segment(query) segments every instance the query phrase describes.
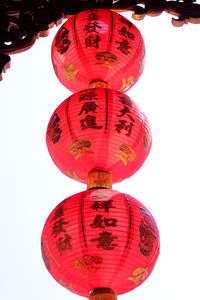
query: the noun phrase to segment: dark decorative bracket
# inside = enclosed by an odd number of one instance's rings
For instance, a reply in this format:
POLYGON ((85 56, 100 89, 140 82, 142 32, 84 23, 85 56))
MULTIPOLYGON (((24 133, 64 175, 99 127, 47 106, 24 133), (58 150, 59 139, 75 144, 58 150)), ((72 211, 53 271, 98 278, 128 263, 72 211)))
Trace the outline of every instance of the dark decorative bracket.
POLYGON ((72 1, 62 0, 0 0, 0 81, 2 78, 2 72, 5 72, 10 65, 10 59, 9 54, 17 53, 27 50, 33 45, 37 38, 47 36, 50 28, 61 23, 63 19, 70 15, 72 15, 84 10, 94 8, 105 8, 117 11, 132 11, 133 13, 132 17, 136 20, 142 20, 146 15, 153 16, 158 16, 164 11, 176 16, 176 18, 172 18, 172 24, 175 26, 181 26, 188 23, 199 24, 200 22, 200 4, 195 3, 195 0, 168 1, 166 0, 98 0, 70 0, 72 1))

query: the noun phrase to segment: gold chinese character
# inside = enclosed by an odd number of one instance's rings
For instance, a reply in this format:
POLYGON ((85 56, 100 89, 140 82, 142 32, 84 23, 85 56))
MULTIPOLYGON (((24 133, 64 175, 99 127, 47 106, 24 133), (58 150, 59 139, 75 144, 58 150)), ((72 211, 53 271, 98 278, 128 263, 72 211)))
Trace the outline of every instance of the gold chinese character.
POLYGON ((64 74, 67 80, 72 80, 74 82, 76 76, 79 71, 79 69, 75 69, 72 63, 70 62, 68 62, 64 69, 64 74))
POLYGON ((96 53, 96 59, 99 61, 95 64, 99 65, 103 65, 107 67, 112 69, 114 68, 113 64, 117 61, 117 57, 113 54, 108 51, 104 52, 100 52, 96 53))
POLYGON ((127 166, 127 160, 130 161, 134 161, 134 160, 136 156, 135 152, 133 148, 134 147, 129 146, 125 144, 124 144, 120 146, 120 149, 121 153, 115 153, 114 155, 122 160, 125 166, 127 166))
POLYGON ((87 148, 91 147, 91 142, 86 140, 81 141, 77 140, 74 144, 69 147, 69 150, 71 154, 76 155, 75 157, 75 161, 76 160, 83 156, 91 154, 95 154, 94 153, 93 151, 88 151, 84 149, 84 147, 87 148))
POLYGON ((94 272, 101 270, 105 270, 103 269, 105 268, 98 266, 103 263, 103 258, 100 256, 95 256, 85 255, 85 256, 80 259, 79 259, 75 261, 75 265, 77 269, 81 269, 83 275, 94 272))
POLYGON ((138 268, 133 272, 133 276, 135 277, 130 277, 127 279, 132 281, 137 285, 142 281, 148 276, 148 272, 147 268, 138 268))
POLYGON ((124 91, 126 91, 133 85, 134 81, 134 77, 132 76, 131 76, 126 80, 127 79, 123 79, 123 81, 120 91, 126 92, 124 91))

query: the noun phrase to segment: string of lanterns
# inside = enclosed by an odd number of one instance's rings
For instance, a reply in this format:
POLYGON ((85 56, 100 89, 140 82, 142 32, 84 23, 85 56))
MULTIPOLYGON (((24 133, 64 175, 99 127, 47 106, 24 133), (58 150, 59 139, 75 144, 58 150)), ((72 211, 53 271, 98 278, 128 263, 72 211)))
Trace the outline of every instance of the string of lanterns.
POLYGON ((87 184, 87 190, 69 197, 59 204, 48 217, 42 233, 42 256, 47 269, 58 283, 75 293, 93 300, 103 299, 114 300, 118 295, 131 291, 142 283, 151 273, 159 255, 159 233, 154 219, 150 212, 139 201, 128 195, 112 190, 112 183, 119 182, 133 175, 142 165, 150 152, 152 141, 151 130, 146 116, 124 92, 131 88, 139 78, 144 68, 145 50, 143 39, 137 28, 128 20, 115 12, 103 9, 94 9, 81 12, 70 18, 60 29, 56 35, 52 45, 52 60, 55 73, 62 84, 75 93, 60 104, 53 114, 48 125, 46 138, 48 150, 56 166, 66 175, 76 180, 87 184))

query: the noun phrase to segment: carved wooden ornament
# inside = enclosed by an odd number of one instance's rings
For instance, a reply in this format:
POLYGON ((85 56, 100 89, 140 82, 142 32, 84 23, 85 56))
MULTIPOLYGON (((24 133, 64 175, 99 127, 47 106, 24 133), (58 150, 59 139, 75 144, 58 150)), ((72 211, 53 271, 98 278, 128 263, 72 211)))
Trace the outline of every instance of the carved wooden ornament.
POLYGON ((70 15, 72 15, 87 9, 98 8, 105 8, 117 11, 132 11, 133 13, 132 17, 136 20, 142 20, 145 15, 154 16, 158 16, 164 11, 176 16, 176 18, 172 17, 172 24, 175 26, 181 26, 188 23, 199 24, 200 22, 200 4, 195 3, 195 0, 169 1, 165 0, 99 0, 90 0, 86 1, 76 0, 69 1, 61 0, 32 0, 28 1, 24 0, 6 0, 0 2, 0 81, 2 78, 2 72, 5 72, 10 66, 10 59, 9 54, 21 52, 30 48, 34 43, 38 37, 44 37, 48 35, 50 28, 61 23, 63 19, 70 15))

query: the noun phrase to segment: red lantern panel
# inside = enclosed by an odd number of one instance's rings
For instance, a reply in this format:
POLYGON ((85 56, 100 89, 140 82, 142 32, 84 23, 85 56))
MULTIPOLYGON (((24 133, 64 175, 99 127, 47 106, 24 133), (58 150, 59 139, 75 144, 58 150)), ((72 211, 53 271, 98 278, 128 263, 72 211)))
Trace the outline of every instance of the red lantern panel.
POLYGON ((120 181, 134 174, 142 165, 149 153, 152 141, 150 128, 146 117, 131 100, 127 95, 110 89, 99 88, 85 90, 74 94, 63 102, 55 111, 50 120, 47 130, 47 144, 49 152, 53 160, 59 169, 66 175, 82 182, 86 182, 88 173, 94 170, 103 170, 111 173, 113 182, 120 181))
POLYGON ((49 216, 44 227, 42 238, 42 252, 44 261, 47 268, 56 281, 69 290, 82 296, 88 297, 90 292, 98 289, 109 288, 118 295, 131 291, 142 283, 150 274, 156 262, 159 252, 159 233, 155 222, 149 211, 139 202, 131 196, 115 191, 107 189, 92 189, 69 197, 56 207, 49 216))
POLYGON ((82 90, 91 87, 100 87, 104 86, 121 91, 127 91, 137 81, 143 70, 144 64, 145 51, 143 39, 139 31, 129 20, 118 14, 109 10, 103 9, 94 9, 81 12, 68 20, 61 28, 56 35, 52 45, 52 60, 55 72, 61 83, 70 90, 74 92, 82 90))

